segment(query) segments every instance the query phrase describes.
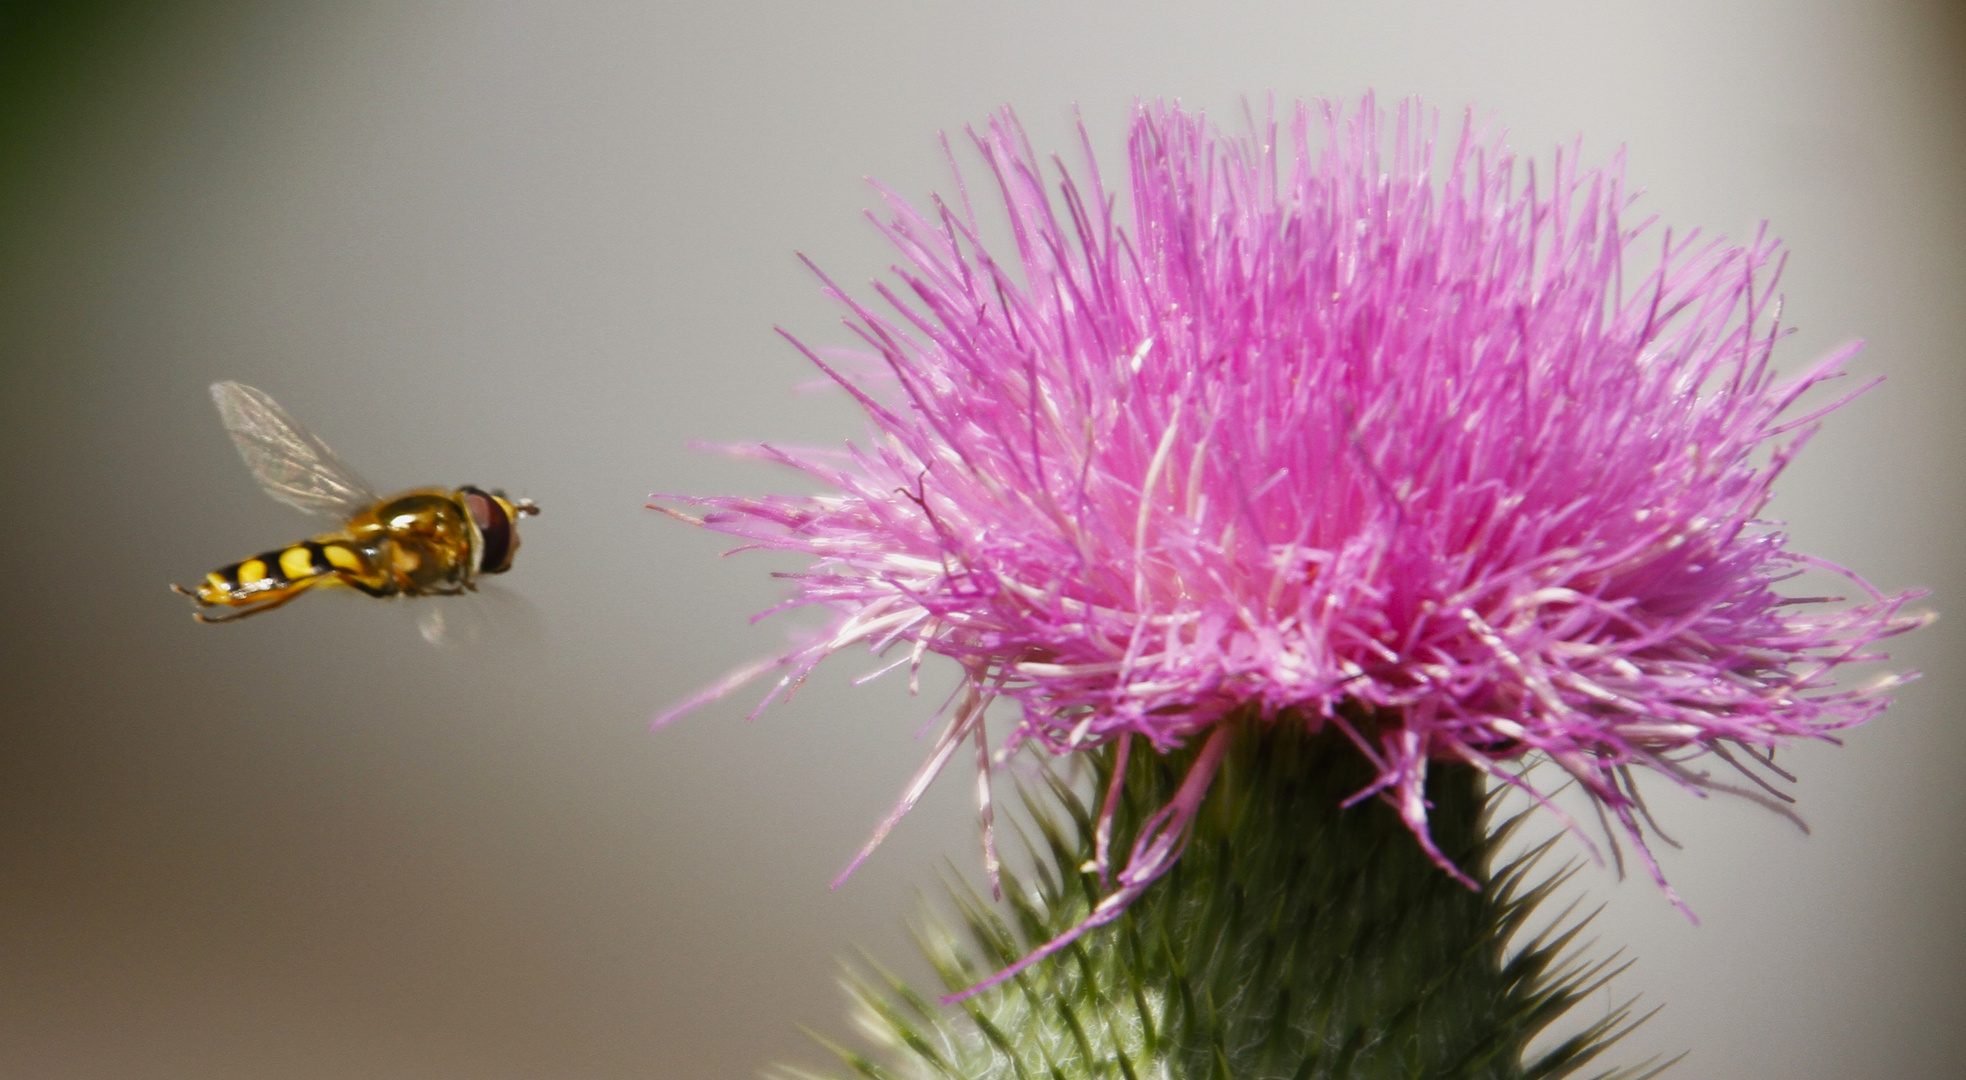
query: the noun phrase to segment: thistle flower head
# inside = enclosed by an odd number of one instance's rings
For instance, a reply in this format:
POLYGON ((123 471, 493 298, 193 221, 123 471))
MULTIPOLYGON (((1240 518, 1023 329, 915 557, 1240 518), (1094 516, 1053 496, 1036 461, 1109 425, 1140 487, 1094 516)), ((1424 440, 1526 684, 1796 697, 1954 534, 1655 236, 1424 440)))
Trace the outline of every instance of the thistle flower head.
POLYGON ((1359 796, 1390 799, 1429 852, 1423 784, 1430 762, 1463 761, 1543 798, 1507 760, 1540 753, 1577 780, 1665 885, 1645 848, 1631 766, 1649 767, 1693 787, 1722 786, 1689 761, 1706 752, 1751 772, 1773 746, 1858 724, 1885 707, 1884 682, 1852 690, 1835 680, 1841 665, 1877 658, 1867 647, 1922 620, 1850 574, 1786 549, 1783 533, 1759 517, 1777 475, 1829 406, 1796 416, 1798 398, 1839 373, 1852 345, 1785 379, 1776 373, 1778 245, 1762 235, 1746 245, 1628 224, 1620 165, 1580 172, 1571 152, 1540 173, 1468 120, 1443 161, 1435 157, 1435 125, 1409 104, 1387 122, 1368 97, 1356 111, 1309 105, 1231 138, 1174 105, 1140 105, 1131 121, 1126 199, 1114 198, 1090 159, 1077 177, 1039 162, 1008 112, 971 136, 1009 219, 1010 250, 986 251, 968 190, 921 211, 889 193, 883 231, 902 255, 894 280, 863 301, 826 282, 876 363, 851 366, 805 351, 866 408, 870 439, 838 452, 755 449, 820 481, 819 496, 666 498, 700 508, 685 518, 760 546, 812 555, 792 600, 834 612, 828 631, 780 659, 793 685, 823 657, 853 644, 954 658, 967 686, 899 814, 970 738, 985 770, 982 712, 996 698, 1021 711, 1013 738, 1062 754, 1120 741, 1119 753, 1205 741, 1186 783, 1138 841, 1087 926, 1109 920, 1173 861, 1234 722, 1331 725, 1352 739, 1378 776, 1359 796), (1842 574, 1863 594, 1853 603, 1802 602, 1783 585, 1810 568, 1842 574))

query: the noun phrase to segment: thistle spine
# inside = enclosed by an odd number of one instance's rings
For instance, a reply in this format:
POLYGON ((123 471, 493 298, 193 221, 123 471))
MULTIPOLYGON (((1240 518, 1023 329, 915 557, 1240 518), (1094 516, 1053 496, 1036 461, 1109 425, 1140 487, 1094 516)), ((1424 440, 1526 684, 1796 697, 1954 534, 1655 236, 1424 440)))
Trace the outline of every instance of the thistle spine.
MULTIPOLYGON (((872 1056, 829 1042, 853 1074, 868 1080, 1328 1080, 1543 1080, 1576 1075, 1643 1019, 1628 1001, 1569 1035, 1532 1051, 1531 1041, 1626 967, 1616 958, 1588 961, 1578 938, 1592 918, 1566 911, 1538 925, 1537 911, 1571 872, 1538 873, 1554 839, 1503 860, 1500 854, 1525 815, 1500 819, 1477 771, 1462 765, 1435 766, 1427 784, 1433 839, 1483 887, 1472 892, 1427 859, 1395 811, 1373 799, 1342 809, 1342 801, 1371 781, 1371 767, 1346 740, 1293 723, 1244 723, 1191 830, 1182 859, 1117 920, 998 986, 950 1008, 938 1005, 879 968, 852 981, 861 1027, 882 1049, 872 1056)), ((966 938, 935 919, 917 935, 949 992, 966 990, 1083 919, 1106 891, 1094 867, 1095 813, 1073 784, 1047 771, 1044 790, 1022 792, 1037 836, 1028 836, 1030 880, 1006 874, 1003 913, 965 886, 951 888, 966 938)), ((1177 787, 1195 752, 1132 754, 1125 783, 1111 788, 1112 751, 1095 754, 1095 792, 1118 791, 1113 848, 1121 851, 1177 787)), ((1592 1080, 1643 1080, 1667 1067, 1651 1063, 1591 1073, 1592 1080)))

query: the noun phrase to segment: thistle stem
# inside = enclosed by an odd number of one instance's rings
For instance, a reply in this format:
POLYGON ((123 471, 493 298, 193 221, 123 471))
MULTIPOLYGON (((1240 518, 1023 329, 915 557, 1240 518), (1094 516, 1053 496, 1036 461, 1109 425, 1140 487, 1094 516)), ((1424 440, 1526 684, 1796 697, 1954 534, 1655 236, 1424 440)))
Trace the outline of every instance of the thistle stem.
MULTIPOLYGON (((1426 789, 1435 844, 1483 887, 1472 891, 1430 861, 1394 809, 1375 799, 1341 809, 1342 800, 1369 784, 1375 773, 1351 744, 1329 732, 1309 735, 1301 724, 1242 722, 1189 829, 1185 854, 1117 918, 951 1010, 939 1008, 893 979, 857 990, 871 1029, 898 1054, 892 1069, 852 1054, 846 1058, 865 1077, 1253 1080, 1261 1078, 1513 1080, 1571 1075, 1637 1022, 1628 1004, 1533 1055, 1528 1045, 1549 1023, 1616 973, 1608 961, 1590 965, 1566 954, 1581 922, 1524 936, 1525 924, 1563 875, 1527 883, 1546 844, 1502 865, 1496 855, 1519 818, 1496 823, 1479 773, 1459 764, 1434 767, 1426 789)), ((971 943, 937 926, 923 932, 923 943, 950 990, 966 990, 1083 921, 1105 895, 1093 861, 1097 818, 1069 784, 1054 778, 1050 792, 1025 797, 1036 827, 1030 884, 1006 878, 1007 921, 972 891, 956 895, 971 943)), ((1129 845, 1178 791, 1198 751, 1127 754, 1123 783, 1111 785, 1116 753, 1102 752, 1094 792, 1116 792, 1113 846, 1129 845)))

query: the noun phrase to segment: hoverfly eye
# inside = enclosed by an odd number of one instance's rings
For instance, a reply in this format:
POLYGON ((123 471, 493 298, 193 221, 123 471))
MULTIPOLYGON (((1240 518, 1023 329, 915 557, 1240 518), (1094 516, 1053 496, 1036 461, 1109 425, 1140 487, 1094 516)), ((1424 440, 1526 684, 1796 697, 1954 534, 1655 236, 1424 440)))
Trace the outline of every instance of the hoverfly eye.
POLYGON ((475 525, 481 530, 491 527, 493 521, 500 515, 494 503, 486 494, 474 488, 462 488, 463 500, 475 525))
POLYGON ((493 497, 475 488, 464 488, 461 493, 465 504, 482 537, 483 547, 478 569, 479 573, 501 573, 508 569, 515 539, 510 517, 493 497))

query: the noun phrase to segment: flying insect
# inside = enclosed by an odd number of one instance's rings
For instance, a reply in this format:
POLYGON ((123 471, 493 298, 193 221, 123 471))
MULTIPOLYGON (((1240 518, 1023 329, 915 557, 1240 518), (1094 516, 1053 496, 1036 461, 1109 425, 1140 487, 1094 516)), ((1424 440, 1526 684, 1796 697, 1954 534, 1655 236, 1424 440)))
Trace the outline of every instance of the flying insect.
POLYGON ((519 546, 518 520, 540 512, 536 503, 468 485, 454 489, 421 488, 382 498, 330 449, 265 393, 237 381, 215 382, 210 389, 225 428, 254 477, 270 497, 309 514, 338 519, 342 528, 214 570, 195 589, 173 584, 171 589, 196 601, 195 619, 209 623, 228 622, 281 607, 313 588, 348 587, 377 598, 457 595, 475 590, 479 576, 507 572, 519 546), (213 607, 231 609, 223 614, 206 614, 213 607))

